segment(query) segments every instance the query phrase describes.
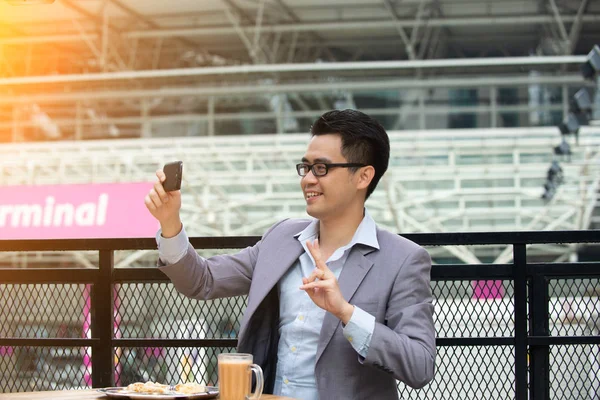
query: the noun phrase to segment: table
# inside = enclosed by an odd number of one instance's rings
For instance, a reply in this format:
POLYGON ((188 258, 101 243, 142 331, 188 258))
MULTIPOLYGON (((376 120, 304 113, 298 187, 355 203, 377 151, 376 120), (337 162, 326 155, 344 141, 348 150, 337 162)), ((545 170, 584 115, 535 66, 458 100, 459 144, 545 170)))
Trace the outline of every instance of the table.
MULTIPOLYGON (((0 394, 0 400, 45 400, 49 399, 56 400, 94 400, 98 399, 107 400, 111 398, 93 389, 88 390, 76 390, 54 391, 32 392, 8 393, 0 394)), ((263 400, 293 400, 292 398, 272 395, 267 394, 263 394, 260 399, 263 400)))

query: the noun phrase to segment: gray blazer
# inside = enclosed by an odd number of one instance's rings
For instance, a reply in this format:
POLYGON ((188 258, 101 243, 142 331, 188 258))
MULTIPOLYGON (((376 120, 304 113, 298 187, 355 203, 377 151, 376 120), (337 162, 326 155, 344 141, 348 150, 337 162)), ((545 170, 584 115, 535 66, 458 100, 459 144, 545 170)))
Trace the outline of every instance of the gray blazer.
MULTIPOLYGON (((396 378, 414 388, 424 387, 433 377, 436 350, 432 298, 430 283, 431 258, 423 248, 402 237, 377 228, 380 251, 360 244, 353 247, 339 278, 339 285, 346 300, 376 317, 376 322, 366 359, 359 355, 343 335, 341 321, 327 312, 321 329, 316 358, 315 373, 320 400, 337 399, 397 399, 396 378)), ((244 313, 238 339, 238 352, 253 353, 255 363, 261 365, 265 374, 265 393, 272 393, 276 373, 279 313, 277 283, 303 252, 300 242, 292 236, 308 226, 309 220, 283 220, 269 229, 258 243, 233 255, 222 255, 203 260, 190 245, 184 258, 174 265, 163 265, 159 259, 159 267, 171 280, 178 291, 189 297, 202 300, 248 294, 248 305, 244 313)))

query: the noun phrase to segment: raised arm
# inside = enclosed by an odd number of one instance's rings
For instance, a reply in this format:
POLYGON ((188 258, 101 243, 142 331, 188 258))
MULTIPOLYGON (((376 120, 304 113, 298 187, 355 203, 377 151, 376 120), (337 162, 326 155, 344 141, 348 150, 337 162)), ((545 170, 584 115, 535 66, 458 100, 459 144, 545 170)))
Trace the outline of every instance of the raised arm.
POLYGON ((217 256, 206 259, 198 255, 194 248, 190 245, 180 218, 181 198, 180 191, 165 192, 162 183, 166 177, 162 170, 156 171, 157 180, 145 199, 145 205, 153 216, 160 222, 161 230, 157 238, 160 256, 158 262, 158 266, 171 280, 178 291, 186 296, 197 299, 208 299, 248 294, 255 265, 259 250, 260 242, 235 254, 217 256))

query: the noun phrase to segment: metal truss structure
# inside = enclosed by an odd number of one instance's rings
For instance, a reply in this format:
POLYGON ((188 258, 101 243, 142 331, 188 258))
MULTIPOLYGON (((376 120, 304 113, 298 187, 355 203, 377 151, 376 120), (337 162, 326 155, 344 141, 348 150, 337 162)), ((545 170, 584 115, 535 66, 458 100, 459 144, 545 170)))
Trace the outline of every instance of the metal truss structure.
MULTIPOLYGON (((387 129, 446 129, 453 118, 471 114, 477 127, 529 126, 553 124, 568 112, 570 96, 582 87, 595 87, 594 82, 585 82, 579 74, 520 74, 494 77, 488 76, 409 79, 405 78, 353 79, 335 79, 330 82, 280 83, 272 81, 255 84, 244 84, 213 87, 178 87, 158 89, 112 90, 43 94, 23 96, 0 96, 0 106, 11 110, 12 117, 0 122, 0 135, 13 142, 36 140, 69 140, 134 137, 209 136, 217 135, 289 133, 308 131, 313 121, 324 112, 334 108, 358 108, 379 119, 387 129), (453 95, 467 93, 474 97, 471 105, 454 102, 453 95), (118 116, 101 112, 107 108, 115 107, 120 110, 118 116), (53 115, 49 109, 60 110, 61 116, 53 115), (533 90, 540 94, 534 98, 530 94, 533 90), (171 113, 170 107, 179 108, 171 113)), ((458 67, 468 65, 469 61, 435 60, 454 64, 458 67)), ((356 67, 371 68, 373 63, 358 63, 356 67)), ((550 61, 544 57, 542 67, 548 68, 550 61)), ((501 62, 495 59, 485 60, 488 65, 501 62)), ((573 57, 573 62, 582 63, 582 57, 573 57)))
MULTIPOLYGON (((598 184, 598 132, 585 127, 571 163, 563 164, 566 180, 551 201, 545 204, 539 197, 559 131, 554 127, 568 112, 572 94, 583 86, 598 89, 598 82, 584 82, 578 68, 600 35, 600 3, 589 0, 330 0, 323 2, 308 0, 174 0, 169 2, 141 0, 56 0, 52 6, 14 7, 0 1, 0 142, 10 143, 0 146, 0 185, 149 180, 163 162, 181 158, 186 164, 184 216, 191 235, 258 234, 278 218, 305 215, 293 166, 304 149, 310 124, 319 114, 334 108, 358 108, 378 118, 392 135, 393 153, 392 167, 367 205, 378 223, 396 232, 435 231, 585 229, 591 224, 598 184), (477 131, 447 129, 465 126, 464 119, 477 131)), ((507 262, 509 250, 482 248, 431 248, 436 260, 507 262)), ((14 266, 53 262, 76 263, 93 267, 96 261, 88 254, 40 254, 6 255, 14 266)), ((154 254, 121 254, 118 265, 146 265, 154 261, 154 254)), ((532 250, 534 254, 567 258, 576 249, 557 246, 532 250)), ((599 114, 599 93, 594 100, 599 114)))
MULTIPOLYGON (((565 112, 572 90, 583 85, 577 68, 600 35, 600 4, 587 0, 496 1, 454 0, 331 0, 324 3, 304 0, 220 0, 163 2, 142 0, 57 0, 53 6, 13 7, 0 2, 0 142, 22 141, 276 133, 305 131, 311 120, 325 110, 342 106, 362 108, 389 121, 387 129, 442 129, 450 127, 447 121, 451 115, 469 112, 479 115, 478 127, 510 126, 502 118, 506 113, 565 112), (459 108, 448 99, 451 90, 480 90, 477 102, 459 108), (531 104, 526 92, 536 84, 549 93, 545 104, 531 104), (517 97, 508 99, 502 91, 508 87, 517 90, 517 97)), ((540 124, 521 115, 516 126, 534 126, 540 124)))
POLYGON ((591 48, 600 18, 598 4, 588 0, 497 1, 453 0, 331 0, 324 2, 293 0, 205 0, 200 4, 194 1, 176 0, 168 3, 142 0, 57 0, 53 8, 24 9, 1 5, 1 19, 6 31, 0 42, 4 49, 5 70, 8 75, 47 75, 50 71, 61 74, 86 73, 102 71, 166 69, 196 66, 248 64, 274 64, 300 62, 406 59, 452 58, 529 55, 532 50, 554 55, 583 54, 591 48), (56 59, 43 59, 49 53, 57 55, 56 59), (24 54, 26 59, 17 59, 13 54, 24 54))
MULTIPOLYGON (((378 224, 394 232, 426 232, 589 229, 592 219, 592 213, 599 200, 600 178, 600 130, 584 126, 570 161, 562 163, 564 181, 550 201, 541 200, 542 187, 553 156, 552 149, 559 139, 558 128, 532 128, 426 131, 390 131, 392 149, 390 168, 367 203, 367 207, 378 224)), ((182 217, 190 236, 259 235, 275 222, 285 217, 307 217, 294 165, 302 158, 309 135, 288 135, 185 138, 135 140, 108 141, 64 142, 49 147, 43 144, 8 144, 0 147, 0 186, 19 185, 152 181, 156 170, 166 162, 178 159, 185 162, 182 217)), ((488 262, 503 263, 510 261, 512 249, 480 247, 449 247, 430 249, 436 261, 452 260, 470 263, 488 262)), ((577 248, 554 245, 530 249, 530 253, 546 259, 564 259, 575 254, 577 248)), ((120 255, 116 266, 147 265, 155 261, 155 254, 145 251, 120 255)), ((77 254, 74 262, 92 267, 95 261, 84 254, 77 254)), ((65 255, 29 256, 27 262, 48 262, 51 258, 65 255)), ((6 253, 5 258, 16 257, 6 253)))

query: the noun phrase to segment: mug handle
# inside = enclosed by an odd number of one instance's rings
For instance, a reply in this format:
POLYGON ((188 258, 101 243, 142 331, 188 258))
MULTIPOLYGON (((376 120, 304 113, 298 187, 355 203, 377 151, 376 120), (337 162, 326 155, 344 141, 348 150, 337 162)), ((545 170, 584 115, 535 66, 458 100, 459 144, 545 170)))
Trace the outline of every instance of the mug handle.
POLYGON ((248 367, 255 373, 256 377, 256 386, 255 391, 252 395, 252 397, 250 397, 246 396, 246 400, 259 400, 263 392, 264 384, 263 372, 260 366, 256 364, 252 364, 248 367))

